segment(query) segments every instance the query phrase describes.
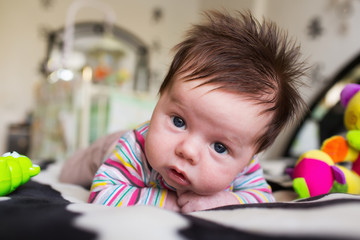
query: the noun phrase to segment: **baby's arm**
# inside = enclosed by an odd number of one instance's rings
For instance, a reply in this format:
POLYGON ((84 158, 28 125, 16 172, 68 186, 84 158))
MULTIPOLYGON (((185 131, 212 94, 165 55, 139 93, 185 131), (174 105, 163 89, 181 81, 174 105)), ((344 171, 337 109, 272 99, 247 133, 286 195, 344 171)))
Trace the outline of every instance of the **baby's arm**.
POLYGON ((226 191, 222 191, 212 195, 208 195, 204 196, 203 195, 199 195, 193 192, 178 192, 178 204, 180 208, 182 213, 186 213, 203 210, 222 206, 239 204, 237 197, 233 193, 226 191))
POLYGON ((89 203, 95 203, 110 206, 114 206, 118 207, 122 206, 143 205, 150 205, 167 208, 173 210, 178 210, 176 199, 174 198, 175 192, 171 193, 169 190, 152 187, 146 187, 140 176, 135 174, 127 170, 126 167, 110 159, 108 159, 99 169, 94 179, 89 199, 89 203))
POLYGON ((148 163, 142 161, 132 153, 140 151, 136 148, 132 148, 131 143, 137 142, 130 139, 136 136, 132 133, 126 134, 129 139, 121 138, 116 146, 105 162, 99 168, 94 178, 89 199, 89 202, 111 206, 151 205, 165 208, 173 210, 179 210, 177 205, 175 192, 171 193, 169 190, 153 187, 151 185, 144 182, 149 182, 148 178, 150 177, 149 169, 145 165, 148 163))
POLYGON ((266 181, 263 175, 263 171, 257 159, 253 158, 247 167, 244 172, 240 175, 234 180, 233 187, 232 191, 238 199, 239 203, 243 204, 248 203, 258 203, 271 202, 275 201, 275 200, 272 194, 271 188, 266 181))

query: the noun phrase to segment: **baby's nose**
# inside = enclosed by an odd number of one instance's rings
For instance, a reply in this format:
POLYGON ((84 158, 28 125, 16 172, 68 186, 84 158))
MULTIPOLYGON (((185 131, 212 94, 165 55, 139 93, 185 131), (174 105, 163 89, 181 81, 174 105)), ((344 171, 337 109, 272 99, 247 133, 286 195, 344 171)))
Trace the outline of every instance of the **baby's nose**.
POLYGON ((188 161, 193 165, 197 163, 199 158, 199 152, 200 148, 199 143, 195 138, 188 138, 186 139, 185 139, 179 143, 175 151, 176 151, 176 155, 183 159, 188 161))

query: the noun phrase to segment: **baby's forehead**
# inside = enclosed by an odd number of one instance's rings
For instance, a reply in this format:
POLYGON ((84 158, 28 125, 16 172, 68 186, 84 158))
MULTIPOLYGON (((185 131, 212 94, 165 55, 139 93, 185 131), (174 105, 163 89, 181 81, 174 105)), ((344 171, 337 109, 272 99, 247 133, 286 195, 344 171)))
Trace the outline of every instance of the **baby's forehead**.
POLYGON ((269 109, 273 109, 276 102, 277 89, 276 84, 270 86, 268 82, 273 82, 273 80, 267 80, 267 85, 261 79, 252 81, 249 81, 245 79, 240 79, 237 77, 224 77, 224 75, 220 75, 215 73, 211 75, 207 76, 198 76, 194 75, 191 69, 187 68, 187 70, 178 71, 173 77, 165 89, 165 91, 171 90, 174 85, 182 84, 188 82, 197 82, 192 86, 195 88, 206 87, 209 92, 217 91, 221 91, 233 94, 241 100, 246 101, 252 102, 257 105, 263 105, 266 109, 264 112, 272 111, 269 109))
POLYGON ((259 90, 255 92, 256 91, 251 91, 251 88, 241 87, 237 86, 240 84, 232 84, 228 82, 216 81, 216 79, 208 78, 197 78, 191 79, 187 77, 182 78, 174 79, 178 84, 181 84, 192 81, 196 82, 192 88, 197 88, 206 87, 209 93, 212 92, 217 92, 219 91, 224 93, 231 94, 243 101, 248 101, 252 102, 257 105, 258 104, 268 104, 273 105, 273 99, 276 94, 275 90, 271 91, 263 91, 259 90))

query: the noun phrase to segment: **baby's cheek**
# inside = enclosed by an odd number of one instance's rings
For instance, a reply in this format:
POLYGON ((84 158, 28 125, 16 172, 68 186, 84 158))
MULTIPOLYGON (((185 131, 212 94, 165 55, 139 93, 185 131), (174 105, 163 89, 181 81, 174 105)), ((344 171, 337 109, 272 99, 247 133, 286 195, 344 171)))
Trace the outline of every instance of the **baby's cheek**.
POLYGON ((151 166, 157 170, 156 168, 160 166, 162 166, 168 162, 173 158, 172 155, 174 151, 172 149, 173 143, 167 137, 164 133, 160 131, 155 131, 157 132, 148 132, 151 134, 147 136, 145 143, 145 151, 147 159, 151 166))
POLYGON ((219 169, 213 169, 215 170, 210 173, 208 172, 207 176, 203 176, 203 181, 202 183, 204 190, 208 192, 208 194, 213 194, 228 189, 231 185, 232 181, 234 180, 236 175, 235 175, 228 170, 224 169, 221 169, 217 168, 219 169))
MULTIPOLYGON (((150 135, 148 135, 145 142, 145 149, 146 157, 151 166, 152 165, 156 164, 155 159, 158 159, 158 157, 157 155, 159 151, 159 149, 157 149, 159 144, 156 143, 156 138, 154 138, 150 135)), ((154 167, 153 165, 152 167, 154 167)))

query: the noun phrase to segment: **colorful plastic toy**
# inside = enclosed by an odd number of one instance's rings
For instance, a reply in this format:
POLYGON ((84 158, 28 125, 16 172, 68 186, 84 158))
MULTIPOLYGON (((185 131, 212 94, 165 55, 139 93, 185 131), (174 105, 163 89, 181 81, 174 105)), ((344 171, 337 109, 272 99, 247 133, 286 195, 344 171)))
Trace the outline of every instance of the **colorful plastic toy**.
POLYGON ((31 161, 27 156, 21 155, 16 152, 8 153, 3 154, 0 158, 0 196, 4 196, 14 191, 19 186, 24 184, 32 177, 37 175, 40 171, 40 167, 34 164, 33 165, 31 161))
POLYGON ((300 157, 290 175, 293 179, 293 187, 301 199, 302 198, 311 197, 332 192, 339 192, 355 194, 360 194, 360 176, 355 172, 350 170, 345 167, 335 164, 331 157, 326 153, 320 150, 312 150, 305 153, 300 157))
POLYGON ((342 104, 345 108, 344 123, 348 131, 346 137, 340 136, 334 136, 324 141, 320 150, 314 150, 306 152, 301 156, 290 174, 293 179, 293 186, 295 190, 301 198, 315 196, 331 192, 342 192, 356 194, 360 194, 360 84, 349 84, 342 90, 340 98, 342 104), (352 163, 351 170, 336 163, 348 162, 352 163))
MULTIPOLYGON (((342 105, 346 108, 345 111, 344 123, 346 128, 348 131, 345 138, 341 136, 335 136, 328 139, 323 143, 321 150, 328 153, 335 162, 340 162, 347 161, 354 162, 359 159, 360 143, 360 84, 356 84, 352 83, 345 86, 341 93, 340 98, 342 105)), ((356 172, 360 173, 359 171, 356 172)))
POLYGON ((345 108, 344 121, 345 126, 348 131, 346 135, 346 138, 342 136, 334 136, 324 141, 321 150, 329 154, 332 159, 336 163, 347 161, 352 163, 352 170, 356 172, 360 176, 360 112, 360 84, 347 84, 341 93, 340 99, 342 104, 345 108))

